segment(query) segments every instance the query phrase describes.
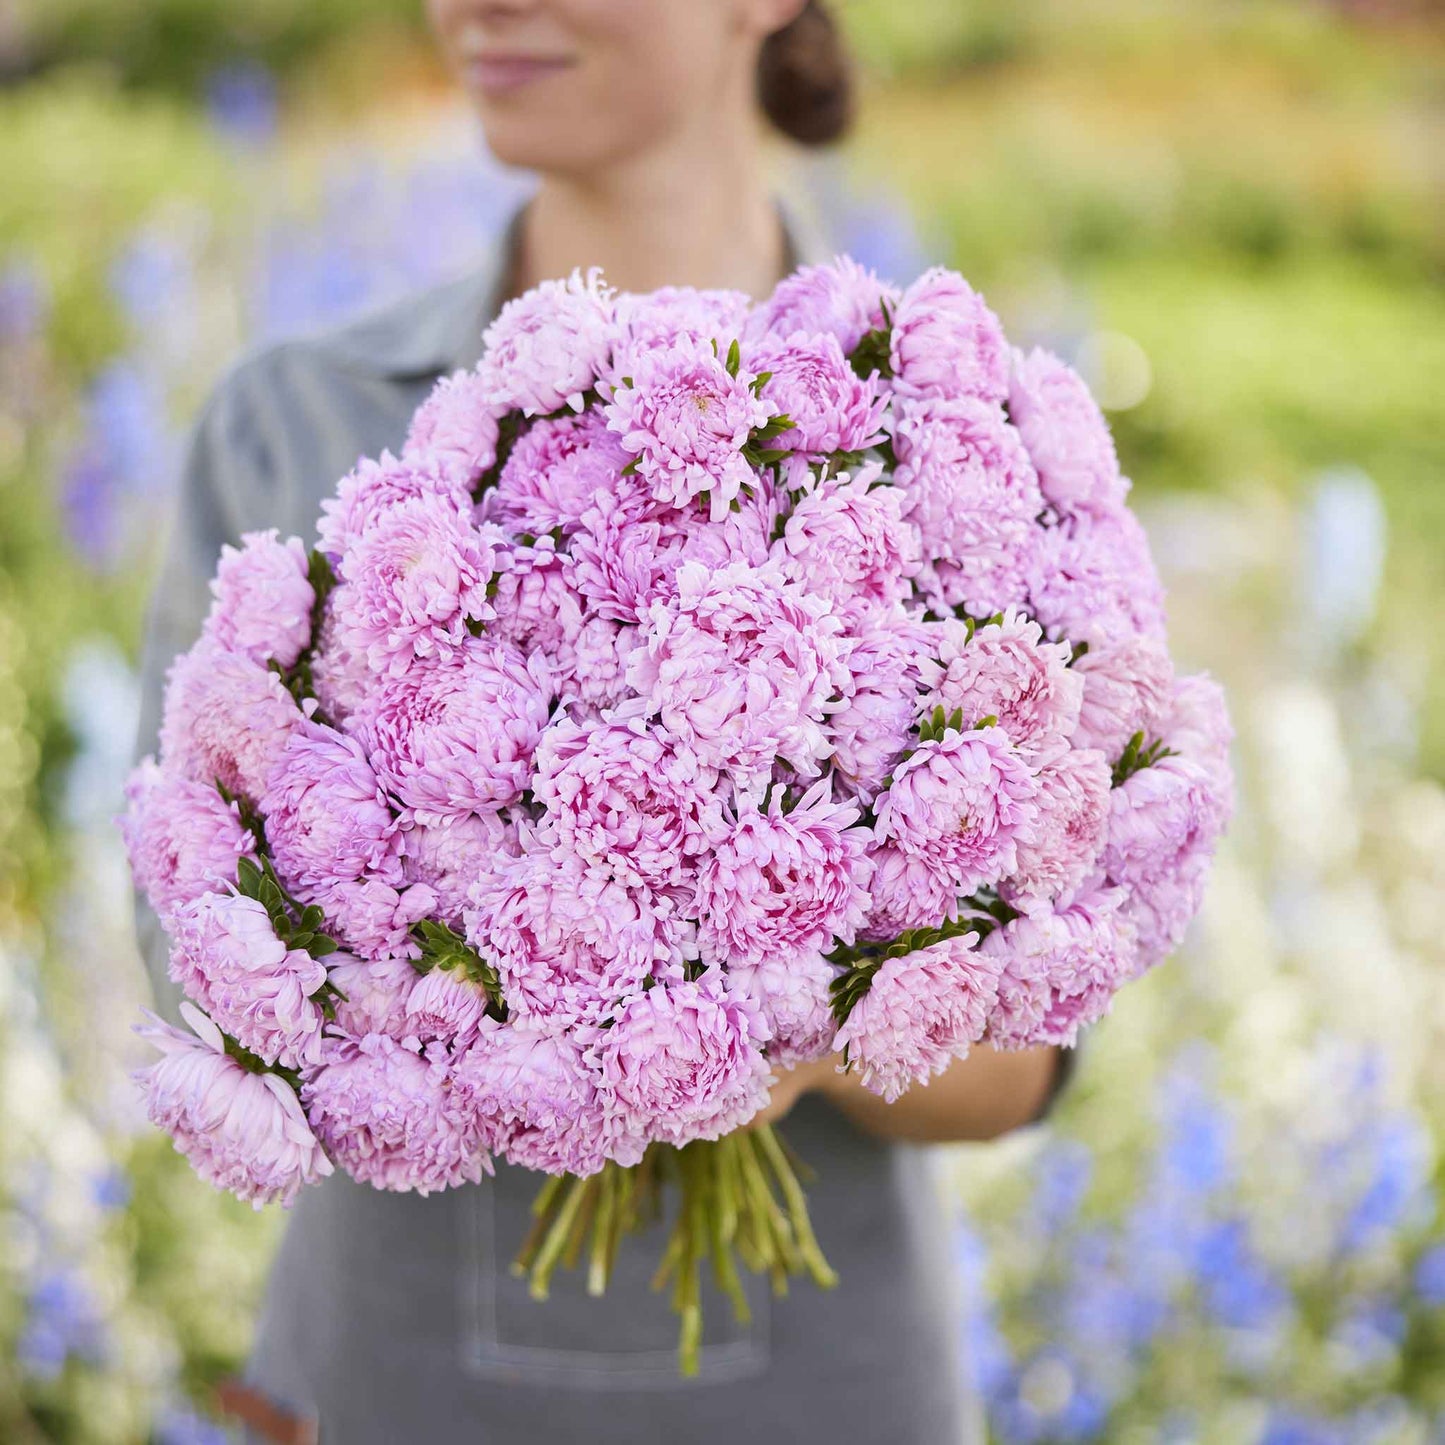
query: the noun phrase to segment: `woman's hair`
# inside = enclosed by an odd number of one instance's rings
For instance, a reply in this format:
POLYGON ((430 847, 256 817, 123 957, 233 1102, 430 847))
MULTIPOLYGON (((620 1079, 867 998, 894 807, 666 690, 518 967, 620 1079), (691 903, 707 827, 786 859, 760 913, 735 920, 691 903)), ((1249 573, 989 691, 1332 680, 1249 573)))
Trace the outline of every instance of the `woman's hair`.
POLYGON ((822 0, 807 0, 802 10, 792 22, 766 39, 761 50, 758 69, 758 91, 761 105, 770 122, 785 136, 804 145, 825 145, 842 139, 852 124, 855 101, 853 65, 844 37, 822 0))

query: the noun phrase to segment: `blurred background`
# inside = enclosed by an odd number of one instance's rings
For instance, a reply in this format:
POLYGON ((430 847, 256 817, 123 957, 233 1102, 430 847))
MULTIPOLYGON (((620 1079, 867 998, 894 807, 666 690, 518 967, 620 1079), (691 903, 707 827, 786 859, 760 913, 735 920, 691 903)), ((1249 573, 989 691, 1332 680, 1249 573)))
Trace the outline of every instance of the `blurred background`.
MULTIPOLYGON (((858 139, 825 161, 778 160, 840 247, 900 281, 941 260, 985 290, 1016 340, 1045 342, 1082 367, 1107 409, 1169 587, 1177 655, 1222 677, 1233 701, 1242 802, 1200 922, 1181 956, 1128 991, 1087 1042, 1076 1087, 1049 1129, 936 1156, 955 1223, 965 1366, 985 1397, 994 1440, 1343 1445, 1445 1441, 1445 987, 1445 21, 1424 0, 842 0, 867 73, 858 139)), ((411 0, 0 0, 0 1441, 222 1442, 205 1409, 211 1387, 245 1356, 249 1322, 283 1218, 211 1192, 144 1122, 127 1076, 142 982, 114 816, 134 734, 137 635, 186 426, 210 385, 241 348, 328 323, 471 266, 527 187, 486 160, 464 105, 440 73, 411 0)))

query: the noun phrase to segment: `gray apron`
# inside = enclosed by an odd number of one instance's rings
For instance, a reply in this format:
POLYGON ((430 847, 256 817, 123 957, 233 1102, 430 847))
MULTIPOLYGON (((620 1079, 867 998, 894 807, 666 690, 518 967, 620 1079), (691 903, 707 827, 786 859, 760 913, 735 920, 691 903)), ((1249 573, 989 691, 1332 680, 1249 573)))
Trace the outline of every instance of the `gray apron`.
MULTIPOLYGON (((339 1174, 300 1195, 271 1276, 246 1381, 278 1404, 319 1421, 320 1445, 541 1445, 578 1440, 594 1445, 732 1445, 811 1441, 949 1445, 982 1438, 959 1384, 949 1248, 926 1151, 867 1138, 826 1103, 807 1096, 787 1119, 783 1133, 817 1174, 809 1193, 819 1240, 842 1278, 831 1293, 800 1281, 783 1301, 752 1281, 752 1320, 739 1327, 724 1300, 711 1296, 698 1376, 685 1382, 676 1375, 676 1319, 647 1283, 660 1252, 657 1233, 628 1242, 606 1298, 592 1301, 570 1275, 555 1279, 552 1299, 539 1305, 507 1270, 540 1177, 499 1163, 495 1179, 425 1198, 377 1192, 339 1174)), ((165 669, 175 653, 192 644, 209 603, 208 586, 222 544, 272 525, 311 542, 321 499, 360 456, 399 449, 412 412, 438 375, 475 363, 484 324, 495 312, 516 223, 480 270, 321 336, 271 346, 241 359, 213 392, 192 431, 178 507, 145 638, 139 753, 154 749, 165 669)), ((166 975, 164 936, 140 899, 137 923, 153 984, 166 1013, 178 996, 166 975)), ((825 257, 787 215, 794 260, 825 257)))

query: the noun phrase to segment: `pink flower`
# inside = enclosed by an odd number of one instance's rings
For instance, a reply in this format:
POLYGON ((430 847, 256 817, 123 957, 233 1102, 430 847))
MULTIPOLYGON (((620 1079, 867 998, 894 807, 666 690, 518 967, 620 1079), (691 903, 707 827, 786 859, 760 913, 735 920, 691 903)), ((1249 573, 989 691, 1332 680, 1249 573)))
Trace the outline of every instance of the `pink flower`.
POLYGON ((486 638, 504 644, 528 658, 529 669, 538 675, 565 679, 575 668, 574 644, 584 625, 585 601, 575 590, 567 558, 558 552, 552 536, 540 537, 534 546, 518 545, 510 549, 508 569, 498 576, 492 601, 496 616, 486 629, 486 638))
POLYGON ((724 354, 733 338, 740 335, 752 301, 742 292, 727 290, 699 290, 689 287, 664 287, 649 293, 618 293, 614 306, 620 337, 614 348, 611 376, 614 382, 631 373, 640 358, 652 351, 684 341, 705 346, 716 340, 724 354))
POLYGON ((1111 793, 1111 815, 1103 865, 1112 881, 1130 886, 1152 881, 1156 876, 1177 871, 1187 857, 1212 848, 1228 818, 1228 799, 1221 795, 1217 773, 1205 763, 1184 755, 1173 755, 1137 771, 1111 793))
POLYGON ((304 716, 277 674, 239 655, 220 651, 204 641, 174 661, 168 677, 160 739, 160 766, 204 784, 220 784, 252 801, 259 797, 272 767, 304 716))
POLYGON ((1128 485, 1121 476, 1112 436, 1100 409, 1082 378, 1051 352, 1037 348, 1029 353, 1013 352, 1008 402, 1011 421, 1019 432, 1033 462, 1046 501, 1064 515, 1087 509, 1114 511, 1123 505, 1128 485))
POLYGON ((415 979, 405 1004, 408 1030, 422 1040, 440 1040, 458 1049, 466 1047, 475 1037, 487 1003, 485 996, 475 984, 444 969, 436 967, 415 979))
POLYGON ((460 370, 437 381, 428 397, 414 413, 403 452, 403 460, 437 467, 448 480, 469 491, 495 462, 499 430, 498 420, 503 411, 487 382, 474 371, 460 370))
POLYGON ((315 594, 308 578, 309 560, 301 540, 293 537, 282 544, 275 529, 242 534, 242 549, 223 545, 217 572, 210 585, 214 600, 204 626, 204 635, 222 649, 242 655, 263 666, 273 658, 281 667, 291 668, 311 641, 311 612, 315 594))
POLYGON ((1117 760, 1135 732, 1154 733, 1173 687, 1173 667, 1167 650, 1159 637, 1127 636, 1112 642, 1091 646, 1073 662, 1073 669, 1084 681, 1079 721, 1073 739, 1076 746, 1099 749, 1113 762, 1117 760))
POLYGON ((454 926, 460 925, 474 881, 491 870, 500 858, 517 856, 520 850, 516 826, 495 812, 449 816, 435 825, 412 824, 400 837, 406 881, 428 885, 436 897, 435 916, 454 926))
POLYGON ((476 1042, 458 1059, 451 1108, 462 1117, 476 1119, 492 1146, 516 1166, 552 1174, 590 1175, 600 1170, 613 1151, 608 1150, 596 1084, 572 1037, 534 1020, 520 1019, 499 1027, 487 1023, 476 1042))
POLYGON ((876 375, 861 379, 850 364, 837 337, 831 333, 811 334, 799 332, 784 340, 775 335, 748 349, 747 362, 752 374, 772 373, 761 392, 779 413, 789 416, 794 426, 769 445, 818 457, 837 452, 861 452, 881 442, 887 404, 876 375))
POLYGON ((861 607, 884 607, 903 601, 910 593, 910 581, 921 569, 920 531, 902 515, 909 499, 899 487, 879 483, 882 467, 873 464, 820 482, 794 505, 774 550, 785 576, 833 602, 842 612, 855 612, 861 607))
POLYGON ((1028 837, 1036 822, 1038 785, 1026 763, 1001 728, 987 727, 961 732, 950 730, 940 740, 923 743, 895 771, 891 785, 875 800, 876 837, 948 873, 961 896, 1010 875, 1016 870, 1018 840, 1028 837))
POLYGON ((839 624, 823 600, 806 594, 773 569, 734 564, 711 574, 693 562, 678 571, 678 594, 674 602, 653 604, 641 629, 641 644, 628 661, 628 683, 649 700, 651 710, 671 734, 691 746, 702 764, 727 770, 744 785, 760 780, 780 756, 802 771, 814 766, 832 750, 823 724, 848 682, 840 660, 839 624))
POLYGON ((775 406, 753 394, 754 373, 742 369, 734 377, 712 348, 684 341, 639 357, 631 385, 621 383, 603 408, 609 424, 657 500, 682 509, 698 497, 707 497, 712 521, 722 521, 739 492, 754 485, 755 474, 741 453, 751 434, 776 414, 775 406))
POLYGON ((615 333, 612 314, 612 293, 602 282, 600 270, 593 268, 584 276, 577 270, 565 281, 547 280, 523 295, 508 301, 483 334, 484 352, 477 368, 478 385, 499 410, 520 410, 527 418, 554 412, 568 405, 575 413, 583 410, 584 396, 607 367, 615 333))
POLYGON ((423 1051, 417 1042, 403 1043, 379 1033, 358 1040, 336 1039, 327 1041, 325 1062, 304 1078, 301 1096, 313 1129, 331 1157, 358 1181, 384 1190, 425 1194, 466 1183, 477 1183, 492 1167, 479 1129, 458 1118, 448 1106, 452 1079, 450 1061, 444 1049, 434 1044, 423 1051))
POLYGON ((745 327, 745 339, 756 343, 771 335, 793 336, 798 333, 835 336, 845 354, 850 354, 867 332, 883 327, 883 302, 897 302, 897 290, 848 257, 840 256, 831 265, 803 266, 780 282, 769 299, 754 310, 745 327))
POLYGON ((453 650, 468 637, 468 624, 489 621, 494 615, 487 589, 498 568, 497 538, 474 527, 466 510, 443 496, 425 495, 394 505, 377 515, 354 542, 346 562, 345 581, 330 594, 333 621, 340 644, 365 658, 373 670, 400 677, 416 658, 453 650))
POLYGON ((466 508, 471 498, 465 481, 424 455, 412 454, 399 459, 384 450, 379 459, 360 458, 355 468, 340 481, 334 495, 323 499, 317 529, 319 546, 333 561, 338 577, 349 575, 348 555, 365 529, 396 506, 426 498, 434 498, 451 503, 454 508, 466 508))
POLYGON ((639 644, 637 628, 616 623, 602 617, 595 617, 584 624, 574 647, 574 671, 569 683, 582 703, 597 708, 614 706, 632 694, 625 681, 630 657, 639 644))
POLYGON ((373 875, 357 879, 339 879, 308 888, 296 889, 301 902, 323 908, 329 933, 361 957, 372 961, 396 957, 410 958, 419 955, 419 948, 411 936, 411 927, 436 911, 437 899, 431 888, 421 882, 402 888, 373 875))
POLYGON ((722 818, 715 773, 702 765, 692 751, 648 724, 640 715, 636 701, 604 721, 579 723, 563 716, 541 738, 532 785, 534 799, 546 809, 551 839, 590 864, 606 865, 622 881, 659 885, 680 883, 696 869, 698 859, 720 832, 722 818))
POLYGON ((835 1035, 834 1047, 844 1052, 864 1086, 892 1103, 914 1083, 926 1084, 932 1076, 942 1073, 954 1058, 966 1056, 971 1045, 982 1037, 996 996, 998 961, 975 947, 978 938, 970 932, 900 956, 885 958, 874 973, 866 993, 858 1000, 835 1035))
POLYGON ((558 1022, 597 1018, 617 1001, 641 991, 645 980, 681 977, 685 960, 696 955, 696 946, 669 896, 619 882, 610 872, 561 849, 547 851, 539 842, 515 859, 499 859, 491 872, 473 884, 472 905, 464 915, 468 941, 497 967, 509 1012, 521 1016, 550 1016, 558 1022))
POLYGON ((925 565, 918 589, 945 612, 961 605, 975 615, 990 615, 1022 600, 1043 501, 1033 469, 1017 435, 994 404, 967 397, 954 400, 930 399, 903 406, 895 424, 896 482, 907 495, 905 514, 920 530, 925 565))
POLYGON ((838 971, 819 951, 806 956, 787 960, 768 955, 755 963, 730 963, 726 971, 729 990, 745 999, 764 1021, 769 1037, 765 1055, 775 1067, 784 1068, 821 1059, 832 1051, 836 1024, 832 1014, 830 987, 838 971))
POLYGON ((743 999, 728 991, 716 971, 695 980, 661 983, 633 997, 617 1012, 611 1027, 600 1031, 591 1051, 609 1106, 643 1135, 680 1145, 692 1139, 717 1139, 746 1123, 767 1103, 769 1067, 760 1048, 766 1041, 764 1024, 743 999))
POLYGON ((226 1054, 221 1031, 194 1006, 182 1002, 181 1012, 195 1034, 188 1034, 147 1013, 148 1024, 136 1030, 160 1049, 161 1059, 134 1074, 145 1096, 149 1120, 169 1134, 203 1180, 259 1207, 275 1200, 289 1207, 300 1188, 332 1173, 332 1166, 319 1145, 292 1090, 274 1074, 251 1072, 226 1054))
POLYGON ((790 811, 784 811, 784 789, 774 787, 765 808, 740 800, 732 826, 719 837, 698 866, 696 908, 699 921, 699 942, 704 960, 727 965, 801 961, 831 947, 835 939, 852 942, 868 906, 867 829, 857 827, 858 807, 830 801, 830 780, 824 778, 805 792, 790 811))
POLYGON ((542 657, 527 659, 508 646, 482 638, 468 638, 454 650, 440 657, 420 659, 381 690, 375 705, 357 728, 369 747, 380 779, 406 810, 405 819, 435 826, 450 817, 513 803, 530 783, 533 751, 548 721, 552 691, 542 657))
POLYGON ((1069 668, 1070 652, 1068 645, 1044 643, 1039 625, 1011 608, 1000 619, 971 630, 962 623, 946 622, 936 630, 937 654, 921 664, 922 681, 929 690, 922 701, 925 712, 941 705, 947 716, 961 709, 965 728, 990 715, 1023 753, 1031 759, 1057 752, 1075 730, 1083 692, 1083 680, 1069 668))
POLYGON ((250 832, 242 826, 238 805, 224 802, 213 784, 200 783, 160 767, 148 756, 131 774, 124 789, 128 807, 119 822, 134 879, 158 915, 162 916, 216 886, 235 882, 239 858, 255 856, 255 843, 250 832))
POLYGON ((1070 643, 1110 644, 1141 635, 1162 640, 1164 633, 1164 595, 1141 525, 1129 510, 1122 508, 1106 514, 1080 514, 1055 527, 1041 529, 1029 579, 1030 610, 1047 629, 1056 630, 1070 643))
POLYGON ((1095 872, 1109 828, 1111 771, 1104 754, 1091 750, 1066 750, 1043 764, 1037 772, 1039 817, 1035 829, 1018 843, 1016 872, 1001 892, 1012 905, 1029 913, 1052 903, 1063 906, 1095 872))
POLYGON ((904 850, 893 844, 880 844, 869 850, 872 869, 869 880, 870 905, 867 918, 859 934, 869 941, 892 941, 910 929, 935 926, 957 916, 960 890, 947 865, 928 857, 904 850))
POLYGON ((266 909, 257 901, 238 894, 210 892, 182 906, 164 921, 172 940, 169 968, 171 977, 214 1018, 219 1026, 266 1063, 292 1068, 318 1059, 325 1016, 313 997, 327 981, 326 967, 303 950, 289 948, 277 937, 266 909))
POLYGON ((1134 972, 1135 929, 1123 911, 1125 895, 1122 889, 1103 888, 1085 894, 1064 910, 1021 916, 990 935, 983 949, 1001 964, 997 1004, 989 1021, 989 1034, 996 1047, 1009 1049, 1051 1044, 1073 1047, 1080 1028, 1107 1014, 1115 991, 1134 972))
POLYGON ((1218 767, 1229 781, 1228 757, 1234 734, 1223 691, 1217 682, 1206 674, 1197 674, 1174 681, 1166 706, 1158 709, 1156 731, 1176 751, 1218 767))
POLYGON ((379 782, 360 744, 353 738, 315 722, 304 721, 295 730, 273 768, 262 801, 268 847, 278 873, 288 887, 312 892, 339 879, 354 879, 372 871, 392 883, 400 880, 395 824, 379 782))
POLYGON ((896 392, 912 398, 934 397, 951 401, 965 395, 995 404, 1007 396, 1011 355, 998 318, 957 273, 935 267, 918 278, 903 293, 893 314, 890 357, 896 392))
POLYGON ((917 715, 919 667, 930 631, 923 625, 909 621, 900 611, 874 613, 844 640, 843 662, 848 674, 842 707, 832 714, 828 724, 835 746, 833 761, 838 779, 865 803, 870 803, 911 743, 917 715))
MULTIPOLYGON (((622 482, 621 473, 631 460, 599 410, 589 409, 585 413, 537 420, 520 435, 502 469, 496 486, 483 494, 484 515, 515 534, 545 535, 558 528, 567 535, 574 531, 600 491, 616 492, 622 482)), ((645 494, 640 484, 632 484, 639 497, 645 494)))
POLYGON ((1130 885, 1124 911, 1137 933, 1137 948, 1132 977, 1141 974, 1164 960, 1183 942, 1189 926, 1201 906, 1212 860, 1212 846, 1202 845, 1183 853, 1150 875, 1130 885))
POLYGON ((335 1025, 338 1032, 359 1040, 372 1033, 385 1033, 401 1040, 408 1032, 407 1006, 419 974, 410 959, 384 957, 370 961, 339 952, 327 957, 329 981, 336 991, 335 1025))

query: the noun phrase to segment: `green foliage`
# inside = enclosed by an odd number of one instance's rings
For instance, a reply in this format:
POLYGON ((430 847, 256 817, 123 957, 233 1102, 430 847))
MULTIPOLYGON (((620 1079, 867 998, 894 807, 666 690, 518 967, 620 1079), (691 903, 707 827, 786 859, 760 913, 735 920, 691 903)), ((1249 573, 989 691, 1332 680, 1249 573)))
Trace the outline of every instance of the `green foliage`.
POLYGON ((483 957, 460 935, 444 923, 423 919, 412 928, 412 936, 421 947, 421 956, 414 962, 417 970, 424 973, 436 968, 451 971, 479 988, 488 999, 488 1011, 498 1018, 505 1018, 505 1012, 499 975, 494 965, 483 957))

